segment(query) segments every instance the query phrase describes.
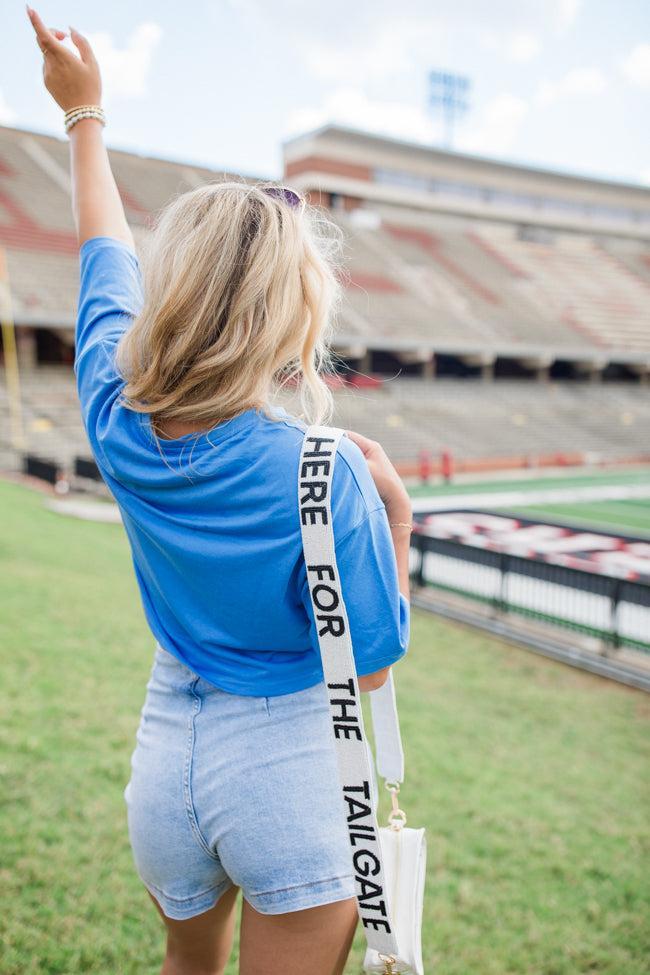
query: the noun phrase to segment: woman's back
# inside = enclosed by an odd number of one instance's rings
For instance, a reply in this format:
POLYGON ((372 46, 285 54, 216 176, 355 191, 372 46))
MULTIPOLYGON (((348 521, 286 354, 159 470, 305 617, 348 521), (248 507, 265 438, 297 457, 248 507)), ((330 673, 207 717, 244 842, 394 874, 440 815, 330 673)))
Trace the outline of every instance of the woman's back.
MULTIPOLYGON (((125 326, 125 315, 136 314, 141 295, 138 258, 129 247, 106 236, 87 240, 81 248, 81 284, 77 338, 77 383, 87 432, 100 469, 121 510, 147 621, 159 644, 217 687, 239 694, 268 695, 288 693, 318 683, 323 676, 306 578, 298 511, 298 463, 306 424, 280 407, 271 408, 277 420, 252 407, 199 436, 187 435, 171 440, 153 438, 149 416, 124 407, 119 394, 125 383, 114 367, 114 346, 125 326)), ((394 551, 386 512, 359 447, 348 437, 341 438, 333 482, 332 505, 337 557, 359 675, 372 673, 397 661, 407 650, 409 634, 409 604, 398 588, 394 551)))

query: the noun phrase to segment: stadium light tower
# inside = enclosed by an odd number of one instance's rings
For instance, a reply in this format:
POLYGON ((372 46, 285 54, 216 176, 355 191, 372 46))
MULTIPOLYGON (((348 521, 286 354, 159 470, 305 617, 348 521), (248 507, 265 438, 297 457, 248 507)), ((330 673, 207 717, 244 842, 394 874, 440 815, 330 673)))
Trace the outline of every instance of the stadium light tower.
POLYGON ((471 85, 470 79, 465 76, 454 74, 448 71, 432 70, 429 74, 429 105, 436 115, 439 108, 444 118, 445 144, 446 148, 451 148, 453 143, 455 121, 466 113, 469 107, 468 96, 471 85))

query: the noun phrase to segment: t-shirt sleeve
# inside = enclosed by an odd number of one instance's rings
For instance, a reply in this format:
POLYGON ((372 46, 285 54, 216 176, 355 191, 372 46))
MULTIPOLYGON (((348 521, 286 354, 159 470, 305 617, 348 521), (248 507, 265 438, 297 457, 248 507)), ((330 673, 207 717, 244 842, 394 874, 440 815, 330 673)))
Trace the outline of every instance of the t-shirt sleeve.
MULTIPOLYGON (((410 636, 410 602, 399 590, 397 563, 386 509, 377 491, 361 449, 347 437, 342 437, 339 444, 332 485, 332 512, 336 559, 348 620, 356 667, 358 675, 369 674, 395 663, 407 653, 410 636)), ((302 599, 311 623, 312 642, 318 651, 318 641, 306 572, 303 576, 302 599)))
POLYGON ((76 321, 74 370, 83 423, 95 456, 103 456, 102 435, 106 428, 111 407, 124 381, 116 369, 114 362, 116 345, 132 319, 141 311, 143 302, 142 280, 138 258, 132 247, 118 239, 105 236, 95 236, 84 241, 80 248, 80 283, 76 321))
POLYGON ((410 635, 410 603, 399 589, 396 558, 386 510, 383 505, 367 514, 361 523, 335 544, 337 565, 346 609, 357 671, 359 675, 368 674, 395 663, 407 653, 410 635))

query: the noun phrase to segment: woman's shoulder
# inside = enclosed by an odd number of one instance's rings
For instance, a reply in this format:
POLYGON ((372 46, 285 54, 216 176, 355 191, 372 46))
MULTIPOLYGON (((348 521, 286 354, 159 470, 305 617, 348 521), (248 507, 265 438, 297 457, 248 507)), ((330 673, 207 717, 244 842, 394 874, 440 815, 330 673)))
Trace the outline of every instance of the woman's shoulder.
MULTIPOLYGON (((371 473, 364 455, 359 445, 344 434, 339 440, 333 478, 332 500, 335 511, 341 506, 347 508, 350 514, 362 515, 383 506, 371 473)), ((296 431, 294 444, 298 455, 301 449, 305 433, 310 426, 304 420, 282 408, 274 407, 284 426, 296 431)), ((333 427, 338 424, 326 424, 333 427)))

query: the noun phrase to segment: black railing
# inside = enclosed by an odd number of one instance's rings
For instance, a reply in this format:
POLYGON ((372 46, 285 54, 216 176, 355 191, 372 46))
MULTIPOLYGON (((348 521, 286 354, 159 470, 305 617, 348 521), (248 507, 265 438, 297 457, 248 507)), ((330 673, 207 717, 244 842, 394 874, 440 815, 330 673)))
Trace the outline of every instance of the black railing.
POLYGON ((79 477, 90 479, 96 481, 101 481, 102 477, 99 469, 94 459, 76 456, 74 460, 74 474, 79 477))
POLYGON ((608 576, 503 552, 483 549, 453 540, 437 538, 415 531, 412 535, 412 546, 415 551, 415 563, 412 572, 415 583, 458 594, 489 605, 494 614, 513 613, 537 619, 600 638, 613 649, 626 646, 650 652, 650 584, 608 576))
POLYGON ((56 484, 60 476, 60 470, 59 466, 55 461, 37 456, 32 454, 23 454, 23 473, 45 481, 53 485, 56 484))

